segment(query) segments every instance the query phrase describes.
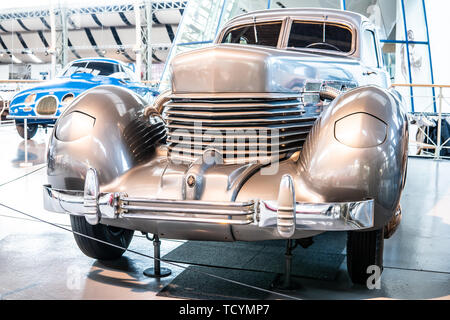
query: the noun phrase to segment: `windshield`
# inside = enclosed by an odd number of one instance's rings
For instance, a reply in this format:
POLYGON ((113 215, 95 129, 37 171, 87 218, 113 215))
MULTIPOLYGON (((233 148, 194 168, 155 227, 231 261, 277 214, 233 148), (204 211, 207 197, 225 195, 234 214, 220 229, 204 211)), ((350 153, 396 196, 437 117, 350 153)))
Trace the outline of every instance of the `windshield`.
POLYGON ((268 23, 259 23, 236 27, 227 31, 222 40, 222 43, 235 43, 240 44, 259 45, 263 46, 276 47, 277 45, 282 23, 280 22, 272 22, 268 23))
POLYGON ((139 81, 134 72, 129 68, 125 66, 123 66, 123 74, 124 74, 122 78, 125 80, 130 81, 138 82, 139 81))
POLYGON ((87 62, 78 62, 71 64, 64 72, 63 70, 62 76, 70 76, 75 73, 81 73, 86 72, 84 67, 86 66, 87 62))
POLYGON ((102 62, 89 62, 86 68, 88 73, 89 73, 95 76, 109 76, 114 73, 121 72, 119 64, 114 63, 102 62))
POLYGON ((352 46, 352 33, 350 28, 344 25, 334 23, 295 21, 292 25, 288 43, 288 48, 299 48, 318 49, 336 51, 346 53, 350 53, 352 46))
POLYGON ((119 64, 115 63, 104 62, 96 61, 91 62, 80 62, 74 63, 70 66, 64 71, 63 76, 70 76, 77 73, 88 73, 94 76, 110 76, 116 73, 122 72, 119 64))

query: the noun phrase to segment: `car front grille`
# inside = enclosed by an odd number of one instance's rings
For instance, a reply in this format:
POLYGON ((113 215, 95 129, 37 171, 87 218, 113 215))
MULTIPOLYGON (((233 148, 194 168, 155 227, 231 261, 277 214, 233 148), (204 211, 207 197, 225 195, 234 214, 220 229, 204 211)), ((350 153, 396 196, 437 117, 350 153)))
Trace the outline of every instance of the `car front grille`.
POLYGON ((154 152, 155 146, 159 143, 165 143, 166 136, 166 132, 164 124, 159 118, 153 118, 148 121, 146 121, 141 118, 137 118, 129 123, 125 128, 123 132, 123 136, 128 145, 133 156, 137 163, 141 163, 148 159, 154 152))
POLYGON ((206 149, 215 149, 222 154, 224 163, 236 163, 260 161, 268 161, 285 157, 301 148, 318 115, 306 113, 298 96, 289 98, 239 99, 184 99, 174 98, 166 106, 164 115, 167 122, 169 155, 174 158, 180 158, 192 161, 202 156, 206 149))
POLYGON ((58 103, 57 99, 53 96, 46 96, 39 100, 39 101, 36 107, 36 113, 39 115, 53 115, 56 113, 57 109, 58 103))

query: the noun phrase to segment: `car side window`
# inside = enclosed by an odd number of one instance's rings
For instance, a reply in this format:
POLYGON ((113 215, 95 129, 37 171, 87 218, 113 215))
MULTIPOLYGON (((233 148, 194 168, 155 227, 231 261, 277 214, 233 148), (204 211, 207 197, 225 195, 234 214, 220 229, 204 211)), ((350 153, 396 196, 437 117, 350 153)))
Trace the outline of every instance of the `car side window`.
POLYGON ((127 81, 128 81, 138 82, 138 78, 137 80, 135 73, 132 70, 127 67, 123 67, 122 65, 122 67, 127 76, 127 81))
POLYGON ((75 73, 82 73, 86 72, 86 69, 85 69, 87 62, 76 62, 74 63, 73 63, 62 72, 62 76, 70 76, 75 73))
POLYGON ((266 23, 258 23, 239 26, 227 31, 222 40, 221 43, 233 43, 238 44, 259 45, 263 46, 276 47, 278 42, 279 35, 281 30, 282 22, 268 22, 266 23))
POLYGON ((366 65, 366 66, 376 68, 380 67, 379 66, 379 60, 375 37, 374 32, 366 29, 363 33, 362 54, 362 58, 366 65))
POLYGON ((119 72, 119 65, 115 63, 104 62, 96 61, 92 61, 94 62, 89 62, 86 68, 88 72, 95 76, 109 76, 114 73, 119 72))
POLYGON ((351 51, 352 47, 352 34, 351 29, 344 25, 333 23, 320 23, 312 21, 294 21, 292 24, 287 47, 290 48, 297 48, 327 50, 342 52, 347 53, 351 51))

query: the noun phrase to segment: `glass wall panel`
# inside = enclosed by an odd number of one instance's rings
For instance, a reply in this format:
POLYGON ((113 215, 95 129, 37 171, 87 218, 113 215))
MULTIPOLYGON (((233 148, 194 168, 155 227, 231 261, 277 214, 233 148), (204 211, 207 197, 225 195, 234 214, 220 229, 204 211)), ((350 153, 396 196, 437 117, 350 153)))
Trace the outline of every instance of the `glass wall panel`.
POLYGON ((368 18, 377 28, 381 39, 399 40, 403 40, 405 39, 403 23, 403 16, 400 1, 384 0, 345 0, 346 10, 362 14, 368 18))
POLYGON ((424 15, 422 0, 404 0, 405 12, 407 29, 408 33, 408 41, 427 41, 426 26, 424 15))
POLYGON ((391 43, 382 43, 382 47, 383 61, 384 65, 390 76, 390 78, 392 82, 396 82, 395 80, 396 70, 395 68, 397 59, 396 56, 396 46, 400 45, 399 44, 391 43))
MULTIPOLYGON (((406 47, 406 43, 384 43, 383 48, 383 58, 388 71, 391 77, 392 83, 403 84, 409 83, 409 73, 406 47)), ((431 76, 430 63, 427 45, 409 44, 409 56, 411 71, 412 83, 417 84, 431 84, 431 76)), ((412 92, 414 96, 414 111, 422 111, 433 112, 434 105, 432 99, 434 91, 430 88, 413 88, 412 92), (432 103, 432 109, 429 108, 432 103)), ((411 92, 409 87, 397 87, 397 89, 404 97, 409 111, 412 111, 413 104, 411 102, 411 92)))
POLYGON ((219 1, 205 0, 190 0, 188 5, 184 12, 175 40, 166 62, 165 68, 162 75, 159 87, 160 92, 169 88, 170 88, 170 63, 173 57, 180 53, 202 47, 210 44, 214 38, 222 9, 224 0, 219 1))
POLYGON ((224 24, 233 18, 239 15, 258 10, 262 10, 267 9, 268 4, 268 0, 227 0, 225 3, 224 12, 223 10, 222 18, 219 24, 219 29, 224 24))
MULTIPOLYGON (((428 84, 432 83, 431 79, 430 64, 427 45, 411 44, 410 43, 409 48, 411 71, 412 83, 417 84, 428 84)), ((433 91, 431 88, 413 87, 414 105, 414 112, 434 112, 435 105, 432 98, 433 96, 433 91)))
POLYGON ((177 34, 176 43, 185 43, 210 41, 214 38, 217 27, 217 23, 220 17, 223 0, 219 1, 203 0, 191 0, 183 15, 182 21, 179 27, 177 34))
POLYGON ((341 0, 271 0, 270 5, 270 9, 290 8, 301 7, 317 7, 322 8, 341 9, 341 0))

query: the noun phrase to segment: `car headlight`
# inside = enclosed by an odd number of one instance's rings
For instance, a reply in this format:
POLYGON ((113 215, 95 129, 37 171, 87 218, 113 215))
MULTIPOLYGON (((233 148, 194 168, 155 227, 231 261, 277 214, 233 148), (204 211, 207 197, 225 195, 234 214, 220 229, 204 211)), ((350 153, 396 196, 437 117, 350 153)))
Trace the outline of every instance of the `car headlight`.
POLYGON ((74 98, 74 94, 72 93, 68 93, 65 95, 64 96, 61 101, 63 105, 68 105, 74 98))
POLYGON ((29 94, 25 99, 25 103, 27 104, 32 103, 34 102, 36 98, 36 94, 29 94))
POLYGON ((73 141, 81 138, 90 134, 95 123, 95 118, 83 113, 75 111, 66 115, 59 119, 56 128, 56 138, 59 140, 68 142, 69 141, 73 141))
POLYGON ((360 112, 359 113, 355 113, 342 118, 335 122, 335 138, 340 142, 350 147, 357 148, 365 148, 378 146, 385 141, 387 134, 387 125, 381 120, 369 114, 360 112))

